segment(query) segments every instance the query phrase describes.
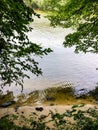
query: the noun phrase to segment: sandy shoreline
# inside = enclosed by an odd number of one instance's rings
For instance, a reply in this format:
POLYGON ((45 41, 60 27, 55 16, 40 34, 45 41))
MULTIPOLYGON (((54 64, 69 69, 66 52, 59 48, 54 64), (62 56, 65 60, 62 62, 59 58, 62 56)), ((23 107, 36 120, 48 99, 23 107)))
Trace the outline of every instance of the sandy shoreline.
MULTIPOLYGON (((41 115, 48 115, 50 111, 61 113, 67 112, 65 111, 67 110, 71 110, 71 109, 73 105, 58 105, 50 106, 46 106, 42 105, 44 106, 40 105, 42 106, 22 106, 17 109, 17 113, 15 110, 15 108, 0 108, 0 118, 6 115, 11 114, 18 114, 19 115, 24 114, 24 116, 28 117, 30 115, 35 112, 36 113, 40 116, 41 115), (40 108, 40 107, 44 109, 41 111, 37 111, 36 108, 40 108)), ((83 107, 79 107, 76 109, 86 110, 90 108, 98 109, 98 105, 86 104, 88 105, 84 105, 83 107)))
MULTIPOLYGON (((64 114, 64 113, 69 111, 72 110, 72 106, 74 105, 60 105, 48 106, 43 105, 39 106, 22 106, 17 109, 17 110, 16 112, 14 107, 12 108, 0 108, 0 118, 5 117, 3 116, 8 117, 7 115, 14 115, 15 117, 15 114, 18 118, 14 120, 13 118, 12 121, 16 124, 14 125, 22 127, 25 126, 28 128, 31 128, 30 122, 28 122, 29 119, 29 121, 33 119, 33 121, 37 122, 38 123, 40 119, 44 122, 47 122, 46 125, 47 126, 50 128, 56 128, 55 123, 54 119, 53 121, 52 119, 52 115, 54 115, 58 113, 60 114, 64 114), (42 108, 42 110, 40 111, 36 110, 36 108, 42 108)), ((98 112, 98 105, 87 104, 83 106, 80 103, 76 109, 76 110, 80 110, 85 111, 89 109, 90 107, 91 109, 89 110, 93 109, 96 109, 98 112)), ((74 124, 75 120, 74 122, 73 118, 68 117, 64 117, 64 120, 65 118, 66 122, 71 122, 69 123, 68 124, 72 123, 70 124, 74 124)), ((72 126, 68 126, 66 127, 70 127, 72 126)))

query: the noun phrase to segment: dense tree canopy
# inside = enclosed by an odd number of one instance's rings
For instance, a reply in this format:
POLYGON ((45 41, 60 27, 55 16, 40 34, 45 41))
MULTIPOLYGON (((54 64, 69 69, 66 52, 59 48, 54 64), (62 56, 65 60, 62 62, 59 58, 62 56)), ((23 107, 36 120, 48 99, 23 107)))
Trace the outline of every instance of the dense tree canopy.
POLYGON ((0 82, 1 86, 3 86, 7 84, 9 84, 9 85, 14 82, 22 86, 23 82, 23 80, 25 77, 29 78, 29 77, 26 72, 27 71, 29 71, 36 75, 38 75, 42 73, 41 69, 39 68, 38 67, 38 61, 37 63, 34 59, 34 56, 44 56, 42 55, 47 54, 52 51, 49 48, 45 49, 44 50, 41 46, 31 42, 28 38, 27 33, 28 32, 32 30, 32 29, 29 25, 30 22, 33 22, 33 18, 31 18, 35 16, 39 17, 39 15, 34 12, 34 10, 24 4, 23 0, 0 0, 0 82))
POLYGON ((89 52, 98 53, 98 1, 96 0, 66 0, 66 4, 61 5, 61 4, 58 5, 55 14, 52 14, 54 15, 48 17, 50 20, 52 25, 55 26, 60 25, 65 28, 73 27, 75 29, 74 33, 72 33, 68 35, 65 37, 64 46, 66 47, 70 47, 74 45, 75 45, 76 49, 74 50, 77 52, 82 51, 86 53, 87 52, 89 52))

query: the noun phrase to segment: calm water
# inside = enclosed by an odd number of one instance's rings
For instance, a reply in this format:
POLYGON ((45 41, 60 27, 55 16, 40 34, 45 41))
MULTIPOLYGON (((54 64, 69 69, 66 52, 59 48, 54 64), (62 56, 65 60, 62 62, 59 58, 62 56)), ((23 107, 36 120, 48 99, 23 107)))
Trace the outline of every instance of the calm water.
MULTIPOLYGON (((42 17, 43 18, 39 19, 36 18, 34 23, 31 24, 31 25, 34 29, 33 31, 28 34, 32 42, 35 42, 42 45, 44 47, 49 47, 53 49, 53 53, 52 53, 47 56, 42 57, 44 58, 40 58, 36 57, 36 60, 39 61, 39 66, 42 68, 43 72, 43 76, 41 76, 37 77, 33 75, 33 77, 30 72, 29 75, 31 75, 31 79, 29 80, 26 79, 24 83, 24 92, 26 93, 34 90, 43 89, 49 87, 51 87, 61 85, 67 83, 65 82, 72 83, 73 83, 76 88, 79 89, 84 88, 89 89, 93 89, 98 81, 98 70, 95 69, 98 68, 98 55, 96 54, 86 53, 88 54, 81 54, 83 53, 75 54, 74 52, 74 48, 64 48, 62 44, 64 40, 65 35, 72 31, 71 29, 66 29, 66 30, 59 27, 55 28, 50 27, 49 25, 49 21, 46 19, 42 17)), ((14 90, 16 93, 20 91, 20 88, 14 88, 14 90)))

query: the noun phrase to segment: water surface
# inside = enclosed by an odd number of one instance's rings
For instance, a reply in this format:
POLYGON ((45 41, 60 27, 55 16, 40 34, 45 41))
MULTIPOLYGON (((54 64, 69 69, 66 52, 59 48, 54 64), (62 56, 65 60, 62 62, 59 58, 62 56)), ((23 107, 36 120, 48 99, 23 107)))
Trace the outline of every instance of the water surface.
MULTIPOLYGON (((32 32, 28 33, 28 35, 32 42, 34 42, 40 44, 44 47, 50 47, 53 51, 52 53, 47 56, 45 56, 42 58, 35 57, 37 58, 35 59, 39 62, 39 66, 42 68, 43 74, 44 75, 37 77, 35 76, 30 73, 28 73, 31 77, 31 79, 25 79, 24 86, 24 92, 26 93, 30 92, 34 90, 44 89, 49 87, 58 86, 59 86, 66 83, 66 82, 71 83, 73 83, 73 86, 77 88, 77 90, 83 88, 90 89, 88 90, 93 89, 98 81, 98 70, 95 69, 98 68, 98 55, 89 53, 85 54, 81 53, 77 54, 74 53, 74 47, 72 48, 64 48, 62 44, 64 40, 65 35, 73 31, 70 29, 63 29, 59 27, 55 28, 50 27, 49 25, 49 21, 45 18, 41 17, 41 19, 35 18, 35 22, 30 25, 34 28, 32 32)), ((20 92, 20 87, 13 90, 17 93, 19 90, 20 92)))

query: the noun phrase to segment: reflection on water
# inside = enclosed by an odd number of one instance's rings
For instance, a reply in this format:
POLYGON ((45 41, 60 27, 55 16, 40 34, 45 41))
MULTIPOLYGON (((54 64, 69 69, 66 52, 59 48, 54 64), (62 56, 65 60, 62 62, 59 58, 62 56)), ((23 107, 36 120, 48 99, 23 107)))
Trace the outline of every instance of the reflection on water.
MULTIPOLYGON (((57 86, 59 85, 57 84, 65 84, 66 82, 73 83, 76 88, 77 86, 77 89, 85 88, 87 89, 91 89, 95 87, 97 82, 98 82, 98 70, 95 69, 98 68, 98 55, 96 54, 86 53, 88 54, 81 54, 83 53, 75 54, 74 52, 74 48, 64 48, 62 44, 64 40, 65 35, 72 31, 71 29, 66 29, 66 30, 59 27, 55 28, 50 27, 49 25, 49 21, 46 19, 42 17, 43 18, 39 19, 36 18, 34 23, 31 24, 31 25, 34 29, 33 31, 28 34, 32 42, 35 42, 42 45, 44 47, 48 47, 52 48, 54 52, 48 55, 41 58, 36 57, 36 60, 39 61, 39 66, 42 68, 43 72, 43 76, 35 77, 36 76, 31 76, 31 79, 27 80, 28 79, 25 79, 24 86, 24 92, 30 92, 33 90, 43 89, 48 87, 57 86)), ((12 87, 14 88, 10 90, 15 90, 16 93, 21 89, 19 88, 12 87)), ((31 75, 31 74, 32 73, 28 74, 31 75)))

